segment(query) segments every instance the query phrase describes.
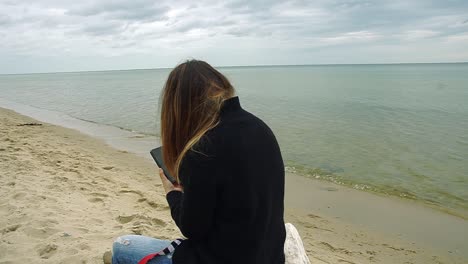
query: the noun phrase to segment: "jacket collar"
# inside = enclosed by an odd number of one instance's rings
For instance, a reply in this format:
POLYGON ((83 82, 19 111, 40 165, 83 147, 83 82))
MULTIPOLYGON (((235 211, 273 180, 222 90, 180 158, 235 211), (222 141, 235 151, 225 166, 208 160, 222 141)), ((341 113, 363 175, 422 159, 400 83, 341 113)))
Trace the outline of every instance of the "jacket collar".
POLYGON ((224 102, 221 108, 221 114, 223 114, 241 109, 240 101, 238 96, 235 96, 224 101, 224 102))

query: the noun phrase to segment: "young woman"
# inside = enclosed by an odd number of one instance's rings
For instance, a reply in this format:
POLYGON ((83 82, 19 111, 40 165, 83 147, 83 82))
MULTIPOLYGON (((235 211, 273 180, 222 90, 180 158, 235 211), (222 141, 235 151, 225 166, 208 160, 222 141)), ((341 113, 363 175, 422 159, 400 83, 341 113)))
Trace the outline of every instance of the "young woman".
MULTIPOLYGON (((164 161, 170 173, 176 177, 180 185, 174 186, 166 178, 160 169, 160 174, 173 219, 186 239, 172 253, 151 259, 148 263, 201 264, 273 264, 285 262, 284 252, 285 230, 283 217, 284 205, 284 167, 280 150, 274 135, 267 125, 258 118, 241 107, 238 97, 234 97, 234 89, 225 76, 203 61, 192 60, 181 64, 170 73, 162 95, 161 132, 164 161)), ((142 236, 124 236, 118 238, 114 244, 113 253, 113 264, 136 263, 149 254, 157 252, 169 246, 170 242, 142 236)))

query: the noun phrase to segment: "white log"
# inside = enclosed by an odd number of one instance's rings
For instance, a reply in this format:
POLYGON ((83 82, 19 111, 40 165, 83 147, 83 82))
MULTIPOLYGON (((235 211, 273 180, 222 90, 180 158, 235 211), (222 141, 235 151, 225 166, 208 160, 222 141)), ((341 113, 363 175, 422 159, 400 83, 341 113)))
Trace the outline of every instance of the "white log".
POLYGON ((284 247, 285 259, 285 264, 310 264, 310 261, 306 253, 300 236, 296 228, 290 223, 285 223, 286 233, 286 239, 284 247))

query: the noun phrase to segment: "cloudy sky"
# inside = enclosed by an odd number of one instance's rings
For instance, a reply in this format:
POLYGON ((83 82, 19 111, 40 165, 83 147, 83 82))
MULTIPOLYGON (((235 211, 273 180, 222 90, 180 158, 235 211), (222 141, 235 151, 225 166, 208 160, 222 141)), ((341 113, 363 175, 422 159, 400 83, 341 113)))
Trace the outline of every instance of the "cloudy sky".
POLYGON ((468 61, 468 0, 390 0, 386 1, 346 0, 320 0, 316 1, 272 0, 191 1, 139 0, 0 0, 0 73, 44 72, 90 70, 171 67, 188 58, 200 58, 218 66, 241 65, 362 63, 441 62, 453 62, 468 61))

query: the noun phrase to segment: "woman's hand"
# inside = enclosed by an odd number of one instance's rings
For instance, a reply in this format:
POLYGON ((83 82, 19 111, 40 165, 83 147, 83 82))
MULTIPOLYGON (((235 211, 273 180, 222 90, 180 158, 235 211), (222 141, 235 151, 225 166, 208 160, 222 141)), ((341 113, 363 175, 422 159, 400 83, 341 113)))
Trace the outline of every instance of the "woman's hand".
POLYGON ((183 190, 182 186, 179 185, 175 186, 169 181, 165 175, 163 170, 160 167, 159 172, 159 173, 161 180, 162 184, 166 194, 170 192, 171 191, 179 191, 183 192, 183 190))

